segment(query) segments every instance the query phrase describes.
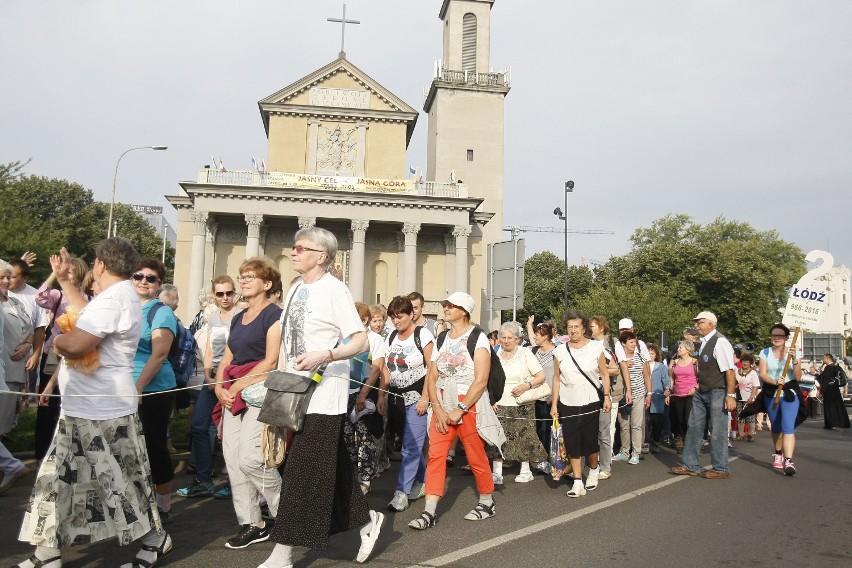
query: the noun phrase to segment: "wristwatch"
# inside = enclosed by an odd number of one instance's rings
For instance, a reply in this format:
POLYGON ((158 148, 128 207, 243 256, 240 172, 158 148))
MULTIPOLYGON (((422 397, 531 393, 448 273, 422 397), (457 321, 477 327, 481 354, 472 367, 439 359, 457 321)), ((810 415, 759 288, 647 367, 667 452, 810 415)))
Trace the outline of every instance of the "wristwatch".
POLYGON ((461 402, 459 402, 457 406, 463 413, 467 413, 469 411, 469 407, 463 403, 461 402))
POLYGON ((726 397, 736 398, 736 394, 734 393, 730 393, 726 394, 726 397))

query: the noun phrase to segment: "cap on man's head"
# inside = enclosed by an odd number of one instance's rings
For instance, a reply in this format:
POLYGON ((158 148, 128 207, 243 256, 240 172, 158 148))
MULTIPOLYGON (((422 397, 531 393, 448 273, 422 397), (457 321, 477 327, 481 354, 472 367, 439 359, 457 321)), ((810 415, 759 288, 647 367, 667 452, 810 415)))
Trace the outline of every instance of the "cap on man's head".
POLYGON ((624 318, 619 321, 618 328, 619 330, 626 329, 632 329, 634 326, 633 320, 628 318, 624 318))
POLYGON ((715 325, 717 324, 717 319, 716 315, 709 311, 701 311, 692 321, 697 321, 703 319, 708 321, 715 325))
POLYGON ((459 307, 465 310, 469 316, 473 313, 475 306, 475 301, 469 294, 462 292, 455 292, 440 302, 444 306, 447 304, 451 304, 459 307))
POLYGON ((693 327, 684 328, 684 329, 682 333, 684 334, 696 336, 700 334, 699 333, 697 329, 693 327))

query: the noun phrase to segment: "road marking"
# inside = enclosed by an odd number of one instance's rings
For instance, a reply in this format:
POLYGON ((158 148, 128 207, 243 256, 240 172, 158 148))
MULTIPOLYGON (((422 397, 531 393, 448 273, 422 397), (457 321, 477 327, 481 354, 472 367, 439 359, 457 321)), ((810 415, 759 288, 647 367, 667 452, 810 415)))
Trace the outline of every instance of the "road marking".
MULTIPOLYGON (((411 566, 410 568, 430 568, 449 565, 470 556, 492 549, 497 546, 508 543, 545 530, 551 529, 556 525, 568 522, 609 507, 619 504, 628 500, 690 478, 690 476, 680 475, 621 495, 573 512, 569 513, 499 536, 411 566)), ((735 461, 738 457, 733 457, 729 461, 735 461)))

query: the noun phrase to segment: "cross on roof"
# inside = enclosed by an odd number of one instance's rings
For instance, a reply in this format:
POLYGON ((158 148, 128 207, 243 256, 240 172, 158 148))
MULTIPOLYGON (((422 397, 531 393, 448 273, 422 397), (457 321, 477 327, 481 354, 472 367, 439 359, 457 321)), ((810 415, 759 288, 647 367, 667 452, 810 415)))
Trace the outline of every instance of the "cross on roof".
POLYGON ((360 24, 360 21, 354 20, 346 20, 346 5, 347 4, 343 3, 343 13, 341 19, 335 18, 327 18, 327 22, 340 23, 341 25, 341 46, 339 56, 345 59, 345 24, 360 24))

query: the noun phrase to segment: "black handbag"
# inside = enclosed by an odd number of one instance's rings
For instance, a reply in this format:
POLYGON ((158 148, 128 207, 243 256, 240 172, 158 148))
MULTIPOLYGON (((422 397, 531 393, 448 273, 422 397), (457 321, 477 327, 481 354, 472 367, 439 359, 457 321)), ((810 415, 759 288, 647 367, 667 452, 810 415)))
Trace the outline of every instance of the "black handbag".
POLYGON ((258 421, 297 432, 302 429, 310 400, 317 384, 311 377, 295 373, 275 370, 271 372, 265 380, 267 391, 258 416, 258 421))

